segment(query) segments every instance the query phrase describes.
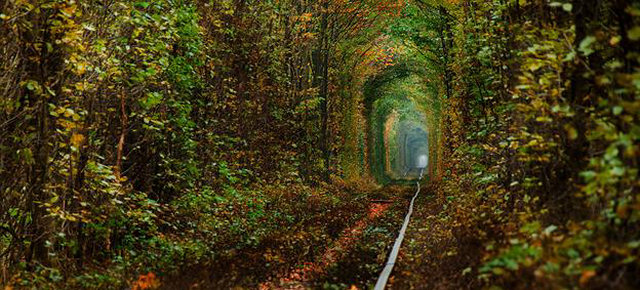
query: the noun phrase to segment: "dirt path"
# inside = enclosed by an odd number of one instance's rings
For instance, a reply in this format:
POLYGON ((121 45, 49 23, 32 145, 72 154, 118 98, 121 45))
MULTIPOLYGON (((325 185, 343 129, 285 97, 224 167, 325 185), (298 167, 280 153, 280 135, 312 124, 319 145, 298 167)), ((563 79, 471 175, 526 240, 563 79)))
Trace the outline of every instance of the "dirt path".
MULTIPOLYGON (((350 214, 346 212, 333 213, 345 218, 340 231, 333 235, 331 240, 313 243, 326 245, 308 255, 301 250, 290 252, 297 255, 298 260, 293 256, 287 256, 292 262, 287 262, 290 266, 283 268, 256 268, 257 264, 265 263, 264 252, 283 246, 281 240, 265 241, 267 248, 256 248, 238 252, 231 260, 219 261, 212 265, 190 269, 184 273, 191 273, 172 280, 164 280, 163 289, 217 289, 237 286, 249 289, 308 289, 312 288, 345 289, 349 288, 364 289, 374 284, 383 266, 399 230, 414 188, 403 186, 393 186, 377 190, 369 195, 367 199, 359 201, 362 206, 350 214), (359 219, 347 220, 348 216, 359 216, 359 219), (220 270, 228 274, 219 275, 220 270), (213 269, 219 272, 213 273, 213 269)), ((294 231, 304 233, 308 227, 304 226, 294 231)), ((328 227, 330 225, 319 224, 312 222, 312 226, 328 227)), ((314 236, 307 236, 310 240, 314 236)), ((286 252, 277 252, 281 255, 286 252)))
POLYGON ((308 289, 313 288, 336 289, 366 289, 374 285, 379 274, 383 267, 406 212, 409 200, 416 188, 401 186, 385 188, 385 193, 379 200, 390 200, 392 203, 370 203, 368 214, 347 228, 320 254, 312 261, 301 263, 299 267, 260 285, 260 289, 308 289))
POLYGON ((276 283, 272 282, 262 283, 259 288, 262 289, 304 289, 308 288, 308 283, 319 277, 325 276, 330 266, 337 262, 347 253, 353 248, 357 239, 361 237, 364 229, 386 212, 391 205, 390 203, 372 203, 366 216, 347 229, 343 230, 338 239, 328 248, 322 254, 317 261, 311 262, 305 262, 301 268, 295 269, 280 278, 276 283))
POLYGON ((407 235, 391 279, 387 285, 387 289, 466 289, 473 288, 474 279, 469 275, 464 275, 460 280, 460 274, 464 272, 469 259, 468 255, 461 255, 460 248, 465 242, 457 240, 453 234, 454 227, 451 223, 451 218, 447 216, 445 208, 447 201, 443 198, 438 198, 432 195, 426 195, 418 198, 413 219, 407 231, 407 235))

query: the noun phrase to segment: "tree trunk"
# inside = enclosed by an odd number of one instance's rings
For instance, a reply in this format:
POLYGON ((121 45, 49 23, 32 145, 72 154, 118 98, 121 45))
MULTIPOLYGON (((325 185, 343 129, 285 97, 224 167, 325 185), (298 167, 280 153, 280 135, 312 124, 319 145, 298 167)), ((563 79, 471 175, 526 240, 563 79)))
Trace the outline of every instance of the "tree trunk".
POLYGON ((328 84, 329 48, 328 21, 329 14, 328 10, 329 6, 329 1, 325 1, 323 7, 321 25, 321 44, 319 61, 320 83, 320 96, 322 99, 320 104, 321 118, 321 150, 325 166, 323 174, 322 174, 325 181, 329 181, 330 173, 330 158, 331 154, 330 149, 330 135, 328 123, 329 123, 329 105, 328 84))
MULTIPOLYGON (((587 66, 590 62, 588 57, 578 56, 579 58, 583 58, 583 62, 576 64, 571 75, 571 87, 569 99, 576 111, 573 121, 573 125, 578 133, 577 138, 569 144, 569 150, 568 154, 571 159, 570 164, 581 168, 587 153, 586 124, 585 120, 586 114, 584 107, 585 100, 591 89, 591 80, 584 75, 587 73, 587 66)), ((589 20, 593 19, 595 13, 597 8, 597 4, 595 0, 573 0, 574 14, 575 36, 574 47, 579 47, 584 38, 589 35, 589 20)))

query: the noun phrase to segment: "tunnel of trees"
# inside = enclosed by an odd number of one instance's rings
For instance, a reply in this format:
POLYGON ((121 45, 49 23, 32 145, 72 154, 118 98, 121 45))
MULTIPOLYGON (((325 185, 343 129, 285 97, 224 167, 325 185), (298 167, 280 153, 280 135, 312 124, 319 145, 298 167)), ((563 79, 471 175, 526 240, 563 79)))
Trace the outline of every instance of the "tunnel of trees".
POLYGON ((0 0, 0 289, 165 289, 284 288, 365 289, 373 283, 394 240, 425 158, 423 189, 390 288, 553 288, 640 289, 640 200, 638 172, 640 148, 640 2, 632 0, 0 0))
MULTIPOLYGON (((415 68, 420 64, 415 61, 399 59, 399 63, 370 78, 363 88, 365 108, 365 113, 370 127, 368 144, 373 144, 369 147, 370 157, 370 169, 373 176, 380 182, 384 183, 396 180, 415 178, 419 171, 417 167, 417 161, 420 155, 428 156, 437 149, 440 107, 442 93, 437 86, 429 86, 428 76, 425 71, 415 68), (433 140, 429 144, 429 135, 430 131, 433 140)), ((436 159, 435 154, 431 159, 431 168, 435 168, 436 159)))

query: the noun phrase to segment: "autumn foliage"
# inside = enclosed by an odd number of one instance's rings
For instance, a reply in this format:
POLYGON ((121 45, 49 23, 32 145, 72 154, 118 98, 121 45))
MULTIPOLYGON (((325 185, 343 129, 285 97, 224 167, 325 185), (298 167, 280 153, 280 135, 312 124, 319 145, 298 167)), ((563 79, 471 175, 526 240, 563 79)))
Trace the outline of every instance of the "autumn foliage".
POLYGON ((638 288, 640 238, 638 180, 640 84, 640 5, 633 0, 528 0, 276 0, 0 0, 0 284, 7 289, 197 288, 280 286, 279 282, 313 267, 318 274, 301 286, 332 288, 366 287, 374 281, 406 202, 404 188, 381 186, 405 181, 397 174, 405 163, 400 152, 410 128, 429 134, 428 196, 418 201, 426 208, 414 227, 415 243, 407 246, 408 264, 392 286, 428 286, 448 288, 638 288), (372 199, 391 203, 371 206, 372 199), (416 275, 433 268, 433 275, 416 275))

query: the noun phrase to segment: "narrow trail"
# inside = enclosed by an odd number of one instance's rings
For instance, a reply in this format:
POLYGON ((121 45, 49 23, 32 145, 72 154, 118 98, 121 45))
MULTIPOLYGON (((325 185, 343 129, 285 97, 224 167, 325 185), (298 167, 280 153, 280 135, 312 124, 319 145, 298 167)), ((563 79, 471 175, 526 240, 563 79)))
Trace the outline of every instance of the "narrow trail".
POLYGON ((343 230, 338 239, 320 255, 316 261, 312 262, 305 262, 301 268, 294 269, 282 277, 276 282, 267 282, 259 285, 259 289, 308 289, 306 285, 315 279, 326 275, 329 267, 339 261, 340 258, 352 248, 356 240, 360 238, 365 228, 372 222, 384 214, 391 205, 391 203, 372 203, 366 216, 347 229, 343 230))
MULTIPOLYGON (((299 264, 300 266, 269 281, 259 284, 258 289, 312 289, 314 284, 324 280, 331 275, 331 270, 338 268, 342 271, 354 271, 353 265, 343 263, 348 259, 362 259, 360 264, 371 264, 378 265, 375 276, 370 275, 369 282, 363 281, 366 285, 377 280, 375 289, 384 289, 393 270, 393 266, 400 253, 400 248, 409 224, 414 205, 421 191, 419 179, 416 183, 416 190, 411 199, 408 203, 409 207, 407 212, 407 199, 394 197, 392 202, 388 203, 372 202, 366 215, 349 227, 343 230, 337 238, 319 255, 312 261, 307 261, 299 264), (378 220, 385 214, 392 214, 395 226, 389 228, 388 240, 375 240, 365 237, 364 233, 368 227, 380 226, 378 220), (384 243, 383 248, 379 248, 378 259, 373 260, 358 256, 360 252, 356 249, 358 243, 363 244, 384 243), (395 238, 390 254, 387 250, 391 245, 391 237, 395 238), (385 258, 386 264, 379 258, 383 253, 385 258), (390 234, 396 233, 400 225, 400 234, 390 234), (389 212, 393 204, 393 213, 389 212), (400 222, 403 215, 404 221, 400 222)), ((344 285, 356 286, 350 283, 344 285)))

